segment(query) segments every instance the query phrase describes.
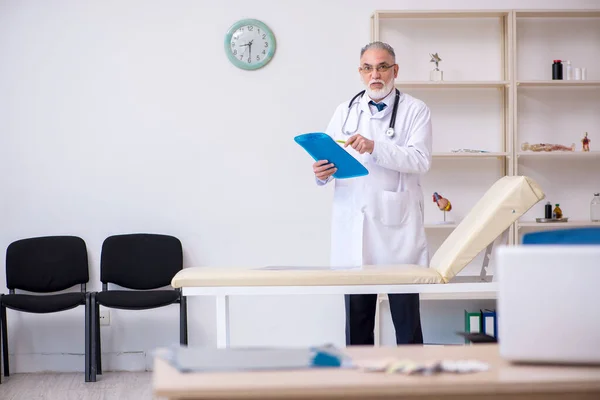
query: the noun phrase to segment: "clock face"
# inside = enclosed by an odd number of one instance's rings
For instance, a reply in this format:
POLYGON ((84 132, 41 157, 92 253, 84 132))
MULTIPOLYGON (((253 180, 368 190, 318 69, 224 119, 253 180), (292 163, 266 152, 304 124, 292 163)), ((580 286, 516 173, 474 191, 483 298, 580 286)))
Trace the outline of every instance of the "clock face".
POLYGON ((243 69, 249 70, 261 68, 269 62, 273 56, 276 45, 274 36, 271 30, 263 23, 259 21, 246 19, 238 22, 230 28, 225 38, 225 50, 230 61, 236 66, 243 69))

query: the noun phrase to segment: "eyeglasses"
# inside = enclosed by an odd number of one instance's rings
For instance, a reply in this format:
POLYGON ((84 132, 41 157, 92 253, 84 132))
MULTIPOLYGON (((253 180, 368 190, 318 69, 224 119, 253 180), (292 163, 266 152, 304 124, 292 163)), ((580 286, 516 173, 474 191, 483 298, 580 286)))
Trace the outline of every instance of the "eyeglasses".
POLYGON ((385 64, 379 65, 375 67, 374 67, 370 65, 366 64, 359 68, 359 69, 363 74, 367 74, 372 73, 374 69, 378 72, 382 73, 387 71, 391 68, 393 68, 396 64, 389 65, 385 64))

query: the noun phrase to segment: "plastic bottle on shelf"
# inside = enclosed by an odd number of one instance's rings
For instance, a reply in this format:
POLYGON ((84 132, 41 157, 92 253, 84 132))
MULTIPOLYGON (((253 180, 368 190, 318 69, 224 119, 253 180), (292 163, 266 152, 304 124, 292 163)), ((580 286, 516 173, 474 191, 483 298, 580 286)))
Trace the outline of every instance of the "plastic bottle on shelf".
POLYGON ((600 222, 600 193, 595 193, 590 205, 590 218, 592 222, 600 222))
POLYGON ((573 78, 573 74, 572 70, 571 63, 568 59, 566 62, 565 60, 565 66, 563 71, 563 75, 564 79, 568 80, 572 80, 573 78))
POLYGON ((545 206, 545 213, 544 218, 547 219, 552 219, 552 206, 550 202, 548 201, 545 206))
POLYGON ((561 60, 554 60, 553 64, 552 65, 552 79, 555 80, 562 80, 563 78, 563 71, 562 64, 561 60))
POLYGON ((553 211, 553 219, 562 219, 563 215, 562 216, 562 211, 559 205, 560 204, 555 204, 555 207, 553 211))

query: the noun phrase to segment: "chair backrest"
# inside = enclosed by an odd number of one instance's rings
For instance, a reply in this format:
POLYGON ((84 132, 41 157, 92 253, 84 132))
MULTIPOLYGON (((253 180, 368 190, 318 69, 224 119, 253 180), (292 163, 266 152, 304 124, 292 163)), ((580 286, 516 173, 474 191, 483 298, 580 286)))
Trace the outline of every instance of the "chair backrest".
POLYGON ((6 254, 6 274, 7 288, 11 290, 19 289, 31 292, 46 293, 61 291, 78 284, 86 284, 89 280, 87 247, 83 239, 75 236, 48 236, 22 239, 14 242, 8 246, 6 254))
POLYGON ((159 288, 170 285, 171 281, 175 274, 183 268, 183 254, 181 242, 177 238, 167 235, 143 233, 115 235, 106 238, 103 244, 101 255, 101 280, 103 284, 113 283, 125 288, 142 290, 159 288))
POLYGON ((527 245, 600 245, 600 226, 598 227, 587 227, 564 229, 559 229, 547 231, 531 232, 523 235, 522 244, 527 245))
POLYGON ((507 229, 519 218, 533 206, 545 197, 545 196, 538 184, 528 177, 520 176, 506 176, 496 181, 442 244, 433 256, 430 263, 430 267, 435 268, 446 282, 453 278, 483 250, 507 229))

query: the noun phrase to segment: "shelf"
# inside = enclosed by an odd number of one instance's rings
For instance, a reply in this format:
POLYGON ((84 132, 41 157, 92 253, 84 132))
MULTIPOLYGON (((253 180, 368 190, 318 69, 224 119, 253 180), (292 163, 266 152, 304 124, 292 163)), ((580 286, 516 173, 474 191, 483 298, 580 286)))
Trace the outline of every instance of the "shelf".
POLYGON ((528 228, 534 227, 559 229, 562 227, 579 227, 596 226, 600 226, 600 222, 582 221, 554 222, 556 223, 538 223, 534 221, 519 221, 518 224, 519 227, 528 228))
POLYGON ((498 152, 478 153, 456 152, 440 152, 434 153, 432 155, 433 158, 500 158, 509 156, 507 152, 498 152))
POLYGON ((520 152, 516 155, 519 157, 548 158, 592 158, 600 156, 600 151, 589 151, 591 152, 576 151, 572 152, 568 151, 560 151, 548 152, 542 151, 540 152, 520 152))
POLYGON ((518 18, 587 18, 600 17, 600 10, 520 10, 515 12, 515 17, 518 18))
POLYGON ((377 11, 376 13, 380 19, 394 19, 403 18, 407 19, 412 18, 482 18, 503 17, 508 16, 509 11, 503 10, 487 10, 483 11, 477 10, 446 10, 424 11, 402 11, 400 12, 396 10, 383 10, 381 11, 377 11))
POLYGON ((509 86, 509 81, 396 81, 395 86, 399 88, 500 88, 509 86))
POLYGON ((517 81, 517 87, 591 87, 600 86, 600 81, 580 80, 541 80, 539 81, 517 81))

